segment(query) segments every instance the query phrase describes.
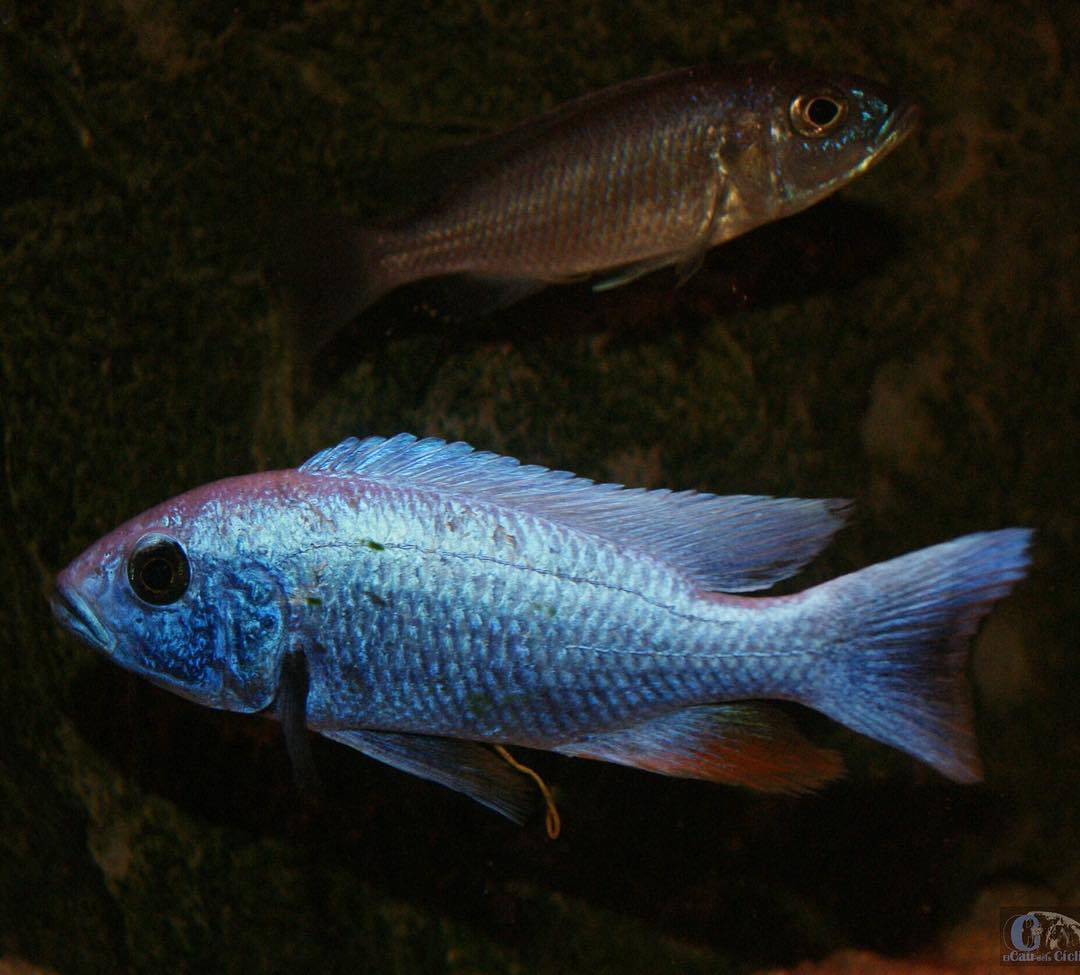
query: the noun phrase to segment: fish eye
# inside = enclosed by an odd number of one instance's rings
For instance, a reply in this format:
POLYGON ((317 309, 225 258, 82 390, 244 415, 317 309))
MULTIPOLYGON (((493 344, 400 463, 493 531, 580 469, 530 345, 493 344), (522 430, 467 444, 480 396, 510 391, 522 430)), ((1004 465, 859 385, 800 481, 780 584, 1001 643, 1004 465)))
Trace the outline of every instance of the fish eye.
POLYGON ((178 542, 164 535, 150 534, 140 539, 129 556, 127 566, 128 580, 135 595, 145 602, 154 605, 166 605, 176 602, 187 590, 190 580, 190 567, 186 554, 178 542))
POLYGON ((839 124, 846 114, 846 101, 838 95, 825 92, 819 92, 809 95, 799 95, 792 101, 790 115, 793 126, 801 135, 816 137, 825 135, 839 124))

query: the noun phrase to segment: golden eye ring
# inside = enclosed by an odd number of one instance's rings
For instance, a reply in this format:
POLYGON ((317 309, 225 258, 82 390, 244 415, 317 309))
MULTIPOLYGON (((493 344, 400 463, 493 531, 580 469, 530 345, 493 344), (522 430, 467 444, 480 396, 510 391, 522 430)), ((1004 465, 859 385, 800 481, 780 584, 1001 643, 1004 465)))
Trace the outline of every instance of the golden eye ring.
POLYGON ((792 101, 790 109, 790 119, 796 131, 807 137, 822 137, 837 128, 847 115, 847 101, 839 93, 828 91, 820 91, 798 96, 792 101))

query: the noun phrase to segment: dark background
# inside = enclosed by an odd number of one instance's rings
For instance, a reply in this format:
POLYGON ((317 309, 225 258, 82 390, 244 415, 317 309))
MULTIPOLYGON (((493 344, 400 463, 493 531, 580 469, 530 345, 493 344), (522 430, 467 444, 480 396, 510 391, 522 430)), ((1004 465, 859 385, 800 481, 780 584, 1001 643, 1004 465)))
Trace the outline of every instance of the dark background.
POLYGON ((1031 3, 679 4, 654 2, 220 3, 123 1, 0 5, 0 952, 60 971, 743 972, 858 947, 897 956, 940 951, 960 929, 983 931, 991 961, 999 906, 1080 904, 1077 521, 1080 354, 1076 316, 1078 112, 1074 10, 1031 3), (405 431, 454 439, 600 479, 680 489, 854 497, 858 515, 799 586, 969 531, 1024 524, 1037 530, 1032 576, 991 617, 974 645, 972 670, 987 783, 959 788, 901 755, 806 714, 809 731, 844 752, 850 775, 813 798, 780 799, 549 756, 529 755, 558 793, 565 834, 552 844, 536 822, 521 830, 469 801, 321 741, 313 745, 325 790, 318 800, 296 795, 276 724, 202 710, 122 672, 58 630, 45 602, 57 569, 123 519, 175 493, 222 476, 297 463, 343 436, 405 431), (924 106, 924 127, 892 157, 820 207, 719 249, 682 289, 668 271, 600 296, 583 287, 556 289, 486 320, 446 327, 410 314, 408 295, 388 300, 313 364, 298 356, 259 259, 265 216, 284 200, 305 200, 365 220, 386 214, 394 178, 439 148, 501 128, 607 83, 705 60, 778 59, 854 70, 898 84, 924 106))

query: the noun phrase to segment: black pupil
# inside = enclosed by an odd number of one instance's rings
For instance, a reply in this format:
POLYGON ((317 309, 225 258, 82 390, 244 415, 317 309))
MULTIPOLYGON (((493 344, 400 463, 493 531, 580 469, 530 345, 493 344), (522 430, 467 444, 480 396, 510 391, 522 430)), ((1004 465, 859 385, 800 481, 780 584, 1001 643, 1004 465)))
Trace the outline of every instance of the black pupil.
POLYGON ((813 99, 807 106, 805 112, 806 118, 817 127, 824 127, 834 121, 839 113, 839 107, 836 102, 831 99, 823 97, 813 99))
POLYGON ((162 593, 167 590, 173 578, 173 570, 170 564, 164 557, 156 555, 151 557, 142 565, 141 578, 146 587, 155 592, 162 593))
POLYGON ((153 605, 166 605, 175 602, 183 596, 188 587, 190 579, 189 563, 182 547, 172 539, 151 536, 143 539, 136 547, 128 561, 128 577, 132 590, 142 600, 153 605))

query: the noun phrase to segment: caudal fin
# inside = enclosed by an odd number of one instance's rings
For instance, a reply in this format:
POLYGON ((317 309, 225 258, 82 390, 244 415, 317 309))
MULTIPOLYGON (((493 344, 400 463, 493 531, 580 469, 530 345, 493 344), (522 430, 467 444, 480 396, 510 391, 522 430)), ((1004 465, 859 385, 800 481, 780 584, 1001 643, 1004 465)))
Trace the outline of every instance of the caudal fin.
POLYGON ((1025 529, 1008 529, 966 536, 900 557, 825 583, 814 591, 825 600, 823 607, 833 625, 844 629, 812 699, 805 702, 854 730, 913 755, 959 783, 979 781, 981 772, 965 670, 969 640, 982 617, 1024 577, 1030 561, 1028 551, 1032 533, 1025 529))
POLYGON ((379 238, 375 232, 354 225, 344 218, 327 214, 297 212, 278 217, 268 243, 267 274, 285 306, 300 337, 302 347, 315 351, 326 344, 335 334, 395 285, 381 272, 379 238))

